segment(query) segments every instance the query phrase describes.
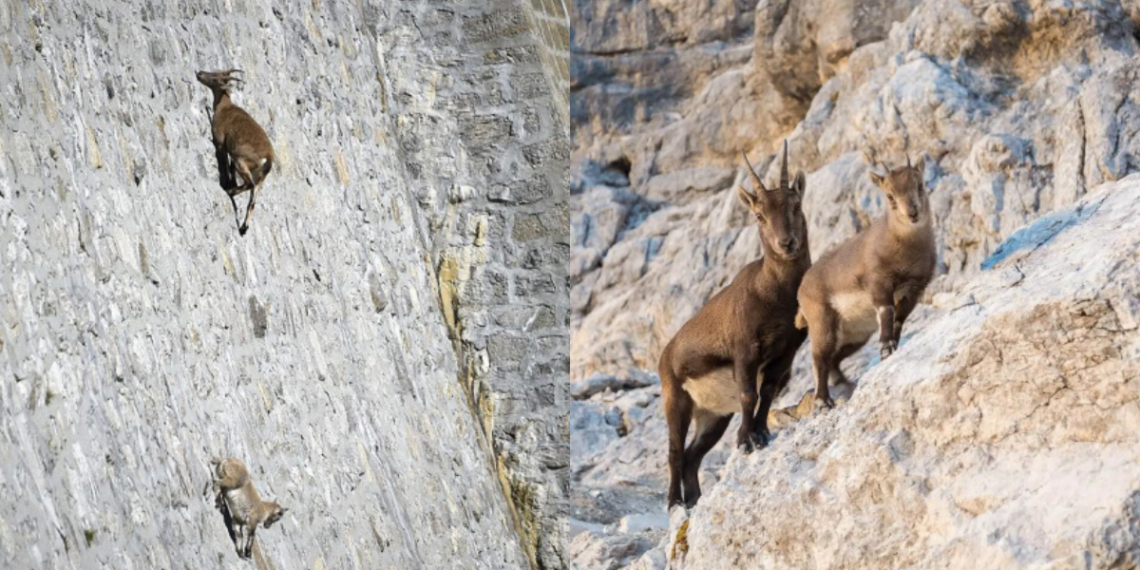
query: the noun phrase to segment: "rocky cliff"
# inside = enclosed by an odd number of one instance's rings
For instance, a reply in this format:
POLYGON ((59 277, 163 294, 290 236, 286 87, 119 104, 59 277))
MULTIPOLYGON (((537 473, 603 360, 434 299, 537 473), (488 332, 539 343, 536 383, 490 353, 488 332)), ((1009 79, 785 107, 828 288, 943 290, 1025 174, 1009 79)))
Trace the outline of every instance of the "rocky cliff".
MULTIPOLYGON (((1081 2, 764 0, 709 2, 699 11, 684 2, 637 2, 624 11, 621 2, 580 0, 572 18, 577 54, 572 76, 571 118, 576 149, 572 166, 575 215, 570 263, 573 391, 572 435, 576 537, 571 548, 581 566, 624 566, 663 536, 667 521, 659 505, 665 477, 665 435, 654 371, 660 348, 740 267, 760 254, 756 230, 730 188, 745 180, 738 153, 745 150, 769 180, 775 178, 774 152, 786 138, 792 167, 808 174, 805 204, 813 258, 858 231, 883 212, 885 201, 864 173, 870 156, 895 166, 924 152, 939 249, 939 274, 906 330, 919 331, 940 321, 996 272, 1015 282, 1022 271, 995 262, 1019 231, 1038 231, 1091 192, 1140 169, 1140 106, 1135 98, 1138 6, 1131 2, 1081 2)), ((815 558, 714 557, 715 548, 744 553, 737 539, 757 530, 698 506, 689 532, 694 555, 703 551, 703 567, 777 563, 777 567, 826 566, 851 558, 824 558, 837 544, 813 551, 815 558)), ((814 512, 799 494, 781 499, 735 480, 746 467, 719 468, 732 454, 722 445, 706 461, 705 480, 735 479, 714 499, 757 514, 798 504, 801 513, 814 512)), ((802 353, 791 385, 780 401, 776 422, 787 426, 806 413, 797 407, 811 380, 802 353)), ((921 381, 906 374, 928 355, 908 351, 892 357, 889 369, 898 382, 921 381)), ((881 377, 873 348, 847 361, 849 376, 881 377)), ((765 519, 765 536, 781 533, 791 542, 808 523, 786 513, 779 523, 765 519)), ((784 462, 764 469, 772 492, 805 464, 784 462)), ((856 390, 851 404, 898 412, 892 399, 856 390)), ((1091 360, 1119 360, 1128 350, 1108 351, 1078 343, 1071 350, 1091 360)), ((1021 412, 994 406, 983 413, 994 422, 1017 423, 1021 412)), ((1098 277, 1081 273, 1073 290, 1098 290, 1098 277)), ((994 350, 1014 353, 1013 339, 992 333, 994 350)), ((859 508, 852 494, 821 520, 859 508)), ((637 564, 664 565, 664 549, 651 551, 637 564)), ((1079 261, 1084 252, 1051 253, 1058 264, 1079 261)), ((843 406, 824 422, 854 421, 843 406)), ((772 459, 770 450, 748 460, 752 469, 772 459)), ((995 449, 1000 461, 1019 462, 1016 452, 995 449)), ((1029 317, 1011 317, 1010 330, 1028 326, 1029 317)), ((1069 316, 1038 325, 1055 332, 1069 316)), ((1106 239, 1128 239, 1102 223, 1106 239)), ((923 567, 919 559, 897 558, 898 565, 923 567)), ((1110 455, 1110 445, 1099 445, 1090 455, 1110 455)), ((849 450, 832 448, 838 466, 849 450)), ((1106 477, 1120 476, 1128 466, 1116 465, 1106 477)), ((1134 272, 1134 257, 1119 262, 1134 272)), ((863 528, 878 524, 853 516, 863 528)), ((1106 193, 1129 187, 1109 184, 1106 193)), ((982 319, 960 325, 984 327, 982 319)))
POLYGON ((996 250, 984 272, 964 286, 927 324, 913 331, 898 353, 864 374, 850 401, 835 413, 823 413, 790 425, 764 453, 729 460, 722 483, 694 510, 687 531, 683 568, 864 568, 868 566, 906 568, 1128 568, 1140 560, 1140 528, 1136 524, 1140 488, 1140 268, 1140 175, 1102 186, 1074 206, 1051 214, 1017 231, 996 250))
POLYGON ((528 2, 379 2, 278 4, 246 0, 197 3, 88 1, 0 4, 0 477, 0 565, 8 567, 95 568, 247 567, 234 553, 221 518, 204 492, 211 455, 234 455, 247 462, 259 491, 291 509, 279 525, 258 533, 258 568, 438 567, 503 568, 563 566, 559 518, 565 485, 564 379, 566 372, 566 119, 558 92, 558 16, 528 2), (219 188, 209 135, 208 90, 193 80, 196 69, 244 68, 247 82, 234 99, 264 125, 278 153, 247 236, 238 237, 229 201, 219 188))

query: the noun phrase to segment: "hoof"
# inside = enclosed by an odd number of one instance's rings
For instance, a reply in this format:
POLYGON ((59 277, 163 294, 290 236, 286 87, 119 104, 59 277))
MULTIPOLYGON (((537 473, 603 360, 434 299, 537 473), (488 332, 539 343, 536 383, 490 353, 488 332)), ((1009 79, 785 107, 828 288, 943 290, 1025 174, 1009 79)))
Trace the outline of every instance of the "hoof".
POLYGON ((248 230, 248 226, 243 224, 239 229, 239 234, 243 236, 245 235, 248 230))
POLYGON ((880 351, 881 359, 885 359, 891 355, 897 348, 897 343, 893 340, 880 343, 880 351))
POLYGON ((741 441, 739 441, 737 447, 741 454, 747 455, 752 453, 755 449, 767 447, 767 439, 759 437, 757 434, 753 433, 747 438, 741 441))
POLYGON ((821 405, 826 409, 833 409, 836 405, 829 394, 821 394, 817 393, 815 396, 816 404, 821 405))
POLYGON ((771 438, 771 436, 767 429, 760 431, 754 432, 753 437, 755 444, 758 449, 766 448, 771 438))

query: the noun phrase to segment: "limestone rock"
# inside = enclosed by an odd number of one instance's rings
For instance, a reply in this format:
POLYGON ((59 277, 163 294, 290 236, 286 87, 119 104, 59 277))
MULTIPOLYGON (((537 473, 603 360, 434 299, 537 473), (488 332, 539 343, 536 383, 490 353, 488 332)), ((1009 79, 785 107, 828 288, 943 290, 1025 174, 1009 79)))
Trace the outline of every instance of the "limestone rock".
MULTIPOLYGON (((805 204, 814 257, 867 226, 883 209, 883 195, 864 176, 867 151, 891 167, 924 153, 930 157, 926 177, 936 221, 941 274, 930 293, 950 292, 979 271, 982 261, 1018 227, 1080 198, 1087 189, 1137 170, 1140 144, 1140 108, 1133 96, 1140 68, 1131 54, 1140 48, 1129 32, 1128 8, 1115 2, 1066 4, 1036 3, 1026 7, 986 2, 898 2, 872 6, 805 2, 758 2, 753 58, 713 69, 702 79, 668 75, 641 79, 643 88, 671 89, 669 120, 626 121, 613 126, 603 114, 574 118, 591 121, 591 136, 578 138, 578 158, 621 156, 630 161, 632 192, 653 195, 696 168, 740 167, 739 148, 748 150, 761 173, 771 181, 777 168, 772 154, 761 156, 756 150, 776 150, 781 132, 762 126, 732 137, 734 149, 727 147, 724 129, 709 130, 710 115, 803 91, 806 105, 764 104, 764 112, 795 114, 788 124, 791 168, 809 174, 805 204), (798 79, 821 77, 818 85, 774 84, 761 67, 798 79), (831 13, 840 14, 828 30, 815 20, 831 13), (872 27, 854 25, 869 14, 878 14, 872 27), (1009 37, 1025 37, 1016 50, 1005 43, 1009 37)), ((652 369, 661 346, 700 305, 748 261, 760 255, 753 224, 726 189, 685 203, 666 203, 607 249, 573 250, 581 270, 572 291, 572 377, 616 372, 634 366, 652 369)), ((613 85, 601 76, 582 77, 590 86, 613 85)))
POLYGON ((1058 224, 1044 218, 1016 232, 1001 247, 990 268, 962 287, 975 302, 935 316, 893 355, 863 376, 853 399, 833 411, 807 418, 782 431, 766 451, 730 460, 723 474, 726 481, 707 494, 692 515, 684 568, 864 567, 869 551, 885 566, 918 568, 969 567, 974 568, 1115 567, 1115 561, 1140 555, 1133 521, 1140 480, 1131 458, 1140 450, 1140 415, 1135 410, 1135 393, 1140 381, 1140 333, 1114 308, 1132 306, 1140 288, 1137 252, 1140 230, 1140 176, 1105 185, 1059 216, 1070 221, 1058 224), (1010 284, 1001 271, 1014 267, 1022 278, 1010 284))

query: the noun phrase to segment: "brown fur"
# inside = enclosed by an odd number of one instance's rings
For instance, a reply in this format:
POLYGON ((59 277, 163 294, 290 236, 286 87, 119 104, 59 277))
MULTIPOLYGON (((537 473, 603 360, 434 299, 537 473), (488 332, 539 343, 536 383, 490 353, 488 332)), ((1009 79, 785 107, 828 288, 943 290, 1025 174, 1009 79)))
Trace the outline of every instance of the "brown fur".
POLYGON ((212 134, 218 164, 220 184, 230 197, 236 214, 238 210, 235 197, 247 190, 251 193, 244 220, 239 224, 239 234, 245 235, 255 204, 256 196, 261 184, 272 168, 274 160, 273 148, 264 130, 246 111, 231 102, 230 91, 232 82, 240 80, 232 75, 241 71, 232 69, 227 71, 211 72, 201 71, 197 73, 198 81, 210 88, 214 97, 213 105, 212 134), (245 182, 240 186, 236 184, 235 172, 245 182))
POLYGON ((666 345, 659 360, 665 414, 669 429, 669 475, 668 505, 695 505, 701 494, 697 473, 704 455, 720 440, 734 412, 742 413, 742 420, 736 446, 745 454, 768 443, 767 417, 772 401, 789 376, 794 354, 807 335, 793 326, 797 309, 796 292, 803 275, 810 265, 806 225, 801 204, 806 179, 801 171, 789 185, 787 173, 787 149, 785 145, 780 187, 769 191, 748 163, 756 195, 738 187, 737 194, 758 220, 764 257, 745 266, 728 286, 712 298, 666 345), (696 433, 693 441, 686 449, 685 442, 690 422, 696 420, 696 433), (759 379, 759 410, 756 402, 759 379))
POLYGON ((869 177, 887 194, 889 205, 887 214, 868 228, 822 256, 805 275, 798 294, 800 310, 795 322, 798 328, 807 327, 811 337, 817 401, 829 407, 833 406, 828 387, 828 374, 836 374, 840 382, 846 380, 839 370, 840 363, 864 345, 878 327, 881 356, 886 359, 897 347, 903 324, 916 305, 933 276, 936 264, 936 251, 928 197, 923 182, 925 158, 912 168, 908 160, 907 165, 882 176, 872 170, 869 177))
POLYGON ((210 463, 214 466, 214 479, 212 483, 216 504, 228 520, 230 534, 239 556, 246 558, 251 557, 255 533, 258 526, 263 524, 266 529, 271 527, 288 511, 275 502, 262 501, 251 481, 248 470, 242 462, 233 458, 213 458, 210 463))

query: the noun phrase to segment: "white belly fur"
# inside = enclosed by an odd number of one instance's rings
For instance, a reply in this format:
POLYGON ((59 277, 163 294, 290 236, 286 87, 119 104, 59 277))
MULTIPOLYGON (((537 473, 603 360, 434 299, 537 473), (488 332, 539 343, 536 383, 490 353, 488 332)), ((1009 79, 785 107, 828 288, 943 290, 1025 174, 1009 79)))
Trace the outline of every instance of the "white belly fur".
POLYGON ((698 408, 709 411, 722 416, 741 412, 740 394, 735 381, 732 367, 723 367, 703 376, 690 378, 684 383, 683 387, 693 399, 698 408))
POLYGON ((831 307, 839 314, 840 320, 838 335, 838 347, 850 344, 864 344, 878 329, 878 320, 876 311, 869 293, 862 291, 857 292, 841 293, 831 297, 831 307))

